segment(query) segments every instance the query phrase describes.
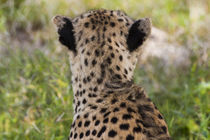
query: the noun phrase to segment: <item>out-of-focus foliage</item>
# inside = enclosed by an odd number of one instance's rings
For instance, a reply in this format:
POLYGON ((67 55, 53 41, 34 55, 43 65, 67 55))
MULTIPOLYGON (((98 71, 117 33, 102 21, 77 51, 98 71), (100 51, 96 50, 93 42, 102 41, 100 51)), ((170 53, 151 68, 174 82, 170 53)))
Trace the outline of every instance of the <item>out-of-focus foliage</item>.
POLYGON ((142 0, 59 0, 0 0, 0 139, 5 140, 29 140, 34 139, 63 140, 67 138, 72 118, 72 92, 70 79, 71 75, 69 68, 68 57, 66 53, 66 49, 58 43, 55 30, 51 22, 51 18, 57 14, 61 14, 73 17, 87 10, 103 8, 108 9, 119 9, 124 11, 133 18, 152 17, 153 25, 167 32, 171 35, 171 39, 182 46, 187 48, 191 54, 190 65, 186 67, 175 67, 171 66, 167 67, 156 58, 152 58, 147 62, 147 66, 141 64, 136 70, 134 78, 135 82, 143 86, 164 116, 168 124, 170 132, 174 140, 210 140, 210 61, 209 57, 210 53, 210 1, 206 0, 195 1, 191 0, 154 0, 150 1, 142 0))

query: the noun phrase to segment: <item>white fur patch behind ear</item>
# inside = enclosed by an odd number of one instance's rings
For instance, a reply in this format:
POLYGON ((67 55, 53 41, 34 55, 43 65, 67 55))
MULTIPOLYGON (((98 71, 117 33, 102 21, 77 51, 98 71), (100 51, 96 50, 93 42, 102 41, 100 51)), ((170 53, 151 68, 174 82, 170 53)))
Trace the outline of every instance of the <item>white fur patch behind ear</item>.
POLYGON ((141 20, 141 21, 139 25, 138 29, 146 34, 146 36, 149 36, 151 34, 151 30, 152 26, 151 18, 144 18, 139 20, 141 20))
POLYGON ((127 43, 129 51, 131 52, 135 50, 141 46, 145 41, 147 39, 151 32, 151 19, 149 18, 144 18, 140 19, 134 22, 129 30, 128 38, 127 39, 127 43))
POLYGON ((66 22, 65 23, 64 18, 68 18, 67 17, 59 15, 57 15, 52 18, 53 23, 58 27, 56 28, 63 28, 63 27, 66 22))

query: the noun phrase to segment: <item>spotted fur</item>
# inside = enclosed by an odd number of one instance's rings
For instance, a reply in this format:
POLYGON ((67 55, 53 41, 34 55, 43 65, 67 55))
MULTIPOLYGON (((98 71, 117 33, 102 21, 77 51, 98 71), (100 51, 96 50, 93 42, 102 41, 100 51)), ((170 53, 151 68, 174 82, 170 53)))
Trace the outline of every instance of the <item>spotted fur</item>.
POLYGON ((69 138, 71 140, 81 139, 88 140, 106 140, 110 139, 121 140, 169 140, 170 138, 167 126, 161 114, 156 107, 148 97, 142 87, 136 86, 132 81, 134 68, 137 62, 137 58, 141 51, 142 45, 149 35, 151 31, 151 24, 150 19, 147 18, 136 20, 131 19, 124 13, 120 11, 98 10, 93 10, 80 15, 72 19, 62 16, 56 16, 53 20, 58 28, 59 39, 61 43, 69 49, 69 53, 72 76, 72 83, 74 94, 74 116, 69 138))

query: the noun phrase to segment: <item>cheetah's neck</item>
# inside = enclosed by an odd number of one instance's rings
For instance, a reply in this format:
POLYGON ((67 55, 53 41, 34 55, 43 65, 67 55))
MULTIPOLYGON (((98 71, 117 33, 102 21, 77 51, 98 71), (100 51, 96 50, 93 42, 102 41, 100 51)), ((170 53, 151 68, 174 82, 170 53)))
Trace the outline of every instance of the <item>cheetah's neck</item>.
POLYGON ((73 73, 72 79, 72 83, 74 95, 74 117, 76 117, 78 113, 79 114, 84 111, 84 109, 88 107, 88 106, 92 106, 93 109, 97 107, 97 105, 101 103, 102 102, 101 100, 106 92, 108 88, 109 89, 113 89, 111 90, 113 91, 123 86, 123 83, 127 83, 132 80, 130 79, 132 78, 124 77, 116 72, 113 71, 108 68, 104 68, 104 71, 99 73, 95 72, 93 73, 83 72, 82 71, 80 75, 74 75, 73 73))

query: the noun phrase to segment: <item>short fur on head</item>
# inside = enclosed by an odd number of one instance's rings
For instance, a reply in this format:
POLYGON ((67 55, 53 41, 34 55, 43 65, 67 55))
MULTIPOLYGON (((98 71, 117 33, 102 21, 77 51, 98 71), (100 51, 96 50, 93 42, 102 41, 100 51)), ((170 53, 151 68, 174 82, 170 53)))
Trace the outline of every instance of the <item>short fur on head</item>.
MULTIPOLYGON (((129 31, 127 39, 127 47, 130 52, 134 51, 135 50, 140 46, 141 46, 146 39, 147 39, 151 32, 151 20, 148 18, 144 18, 135 21, 130 28, 129 31)), ((75 51, 76 53, 76 45, 74 33, 74 28, 71 19, 64 16, 60 16, 58 15, 53 18, 53 21, 56 26, 57 26, 58 30, 59 37, 59 41, 65 46, 69 48, 69 50, 75 51)))
POLYGON ((82 14, 74 18, 70 18, 63 16, 58 15, 53 18, 53 21, 57 28, 58 33, 60 42, 69 49, 68 53, 69 53, 71 69, 73 77, 79 77, 82 79, 90 77, 90 73, 94 73, 96 79, 94 84, 101 83, 108 80, 109 81, 117 80, 126 81, 131 81, 133 77, 133 71, 134 71, 138 56, 141 52, 142 45, 151 33, 151 21, 149 18, 145 18, 134 20, 121 11, 103 10, 93 10, 82 14))
POLYGON ((116 79, 118 76, 118 79, 125 78, 124 80, 132 80, 133 73, 137 60, 137 58, 141 51, 142 45, 151 33, 151 20, 148 18, 143 18, 138 20, 134 20, 121 11, 97 10, 92 10, 94 11, 89 11, 74 18, 70 18, 63 16, 55 16, 53 19, 54 24, 57 26, 59 38, 60 42, 69 49, 72 75, 76 75, 79 73, 86 73, 89 71, 97 71, 100 69, 100 65, 104 65, 104 67, 110 72, 103 72, 104 74, 99 74, 102 72, 97 72, 100 81, 106 77, 110 79, 116 79), (116 73, 120 73, 124 70, 126 74, 120 76, 116 73), (120 71, 118 67, 122 67, 120 71), (130 70, 129 74, 127 71, 130 70))

